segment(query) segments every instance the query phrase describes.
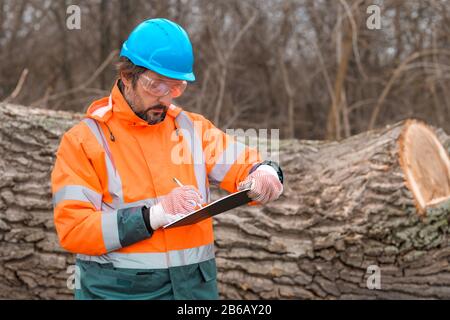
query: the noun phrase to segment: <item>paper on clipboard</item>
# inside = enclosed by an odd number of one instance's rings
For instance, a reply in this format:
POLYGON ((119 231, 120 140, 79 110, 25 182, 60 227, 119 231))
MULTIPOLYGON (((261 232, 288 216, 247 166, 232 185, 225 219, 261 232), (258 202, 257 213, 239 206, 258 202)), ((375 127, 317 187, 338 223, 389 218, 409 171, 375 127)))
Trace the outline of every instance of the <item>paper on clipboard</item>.
POLYGON ((186 215, 179 219, 168 224, 163 227, 165 229, 183 226, 190 225, 224 212, 245 204, 252 201, 247 194, 250 188, 230 194, 207 205, 191 213, 186 215))

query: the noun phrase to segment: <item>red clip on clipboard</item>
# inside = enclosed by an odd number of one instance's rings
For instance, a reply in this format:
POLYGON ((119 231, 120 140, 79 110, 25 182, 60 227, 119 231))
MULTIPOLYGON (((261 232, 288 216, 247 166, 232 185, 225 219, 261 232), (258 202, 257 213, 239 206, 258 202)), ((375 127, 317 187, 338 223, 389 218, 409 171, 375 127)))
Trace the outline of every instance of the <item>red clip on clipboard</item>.
POLYGON ((211 217, 235 208, 242 205, 246 204, 252 201, 247 194, 250 189, 249 188, 233 193, 215 201, 191 213, 186 215, 179 219, 168 224, 163 227, 165 229, 183 226, 190 225, 211 217))

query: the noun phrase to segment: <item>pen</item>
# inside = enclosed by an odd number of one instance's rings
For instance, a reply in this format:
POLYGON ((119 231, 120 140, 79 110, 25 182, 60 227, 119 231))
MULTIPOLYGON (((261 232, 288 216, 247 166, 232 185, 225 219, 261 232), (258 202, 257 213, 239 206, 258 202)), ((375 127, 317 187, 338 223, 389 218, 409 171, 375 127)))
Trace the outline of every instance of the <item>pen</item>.
MULTIPOLYGON (((177 178, 173 177, 173 179, 177 184, 179 187, 183 187, 183 185, 177 178)), ((192 202, 195 205, 200 207, 201 209, 202 207, 202 205, 201 204, 196 202, 192 200, 191 204, 192 202)))
POLYGON ((177 184, 179 187, 183 187, 183 186, 179 180, 177 178, 173 177, 173 179, 177 184))

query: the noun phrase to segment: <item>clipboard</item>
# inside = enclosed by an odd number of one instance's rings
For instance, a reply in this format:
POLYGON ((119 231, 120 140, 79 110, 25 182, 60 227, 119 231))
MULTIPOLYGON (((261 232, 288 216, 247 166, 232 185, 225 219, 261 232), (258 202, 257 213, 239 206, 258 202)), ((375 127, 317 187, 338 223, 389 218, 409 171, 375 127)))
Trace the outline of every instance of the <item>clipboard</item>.
POLYGON ((194 224, 205 219, 209 218, 237 207, 248 203, 253 200, 247 194, 250 188, 245 189, 228 195, 211 203, 168 224, 162 227, 165 229, 173 228, 183 226, 194 224))

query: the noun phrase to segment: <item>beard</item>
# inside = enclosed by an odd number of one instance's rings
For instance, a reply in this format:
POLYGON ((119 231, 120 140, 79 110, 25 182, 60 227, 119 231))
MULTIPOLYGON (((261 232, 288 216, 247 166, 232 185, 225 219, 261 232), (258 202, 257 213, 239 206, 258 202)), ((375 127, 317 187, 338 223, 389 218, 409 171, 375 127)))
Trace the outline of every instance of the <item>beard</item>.
POLYGON ((142 102, 135 93, 132 97, 125 95, 125 99, 128 103, 130 107, 137 116, 148 123, 149 125, 153 125, 162 122, 165 118, 167 113, 168 107, 161 104, 156 105, 148 108, 146 108, 142 111, 136 111, 142 108, 137 107, 138 101, 140 105, 142 102))
POLYGON ((164 105, 158 104, 158 105, 148 108, 143 111, 139 112, 134 111, 135 107, 130 105, 133 110, 137 116, 145 121, 150 125, 153 125, 161 122, 165 119, 167 112, 168 108, 164 105))

